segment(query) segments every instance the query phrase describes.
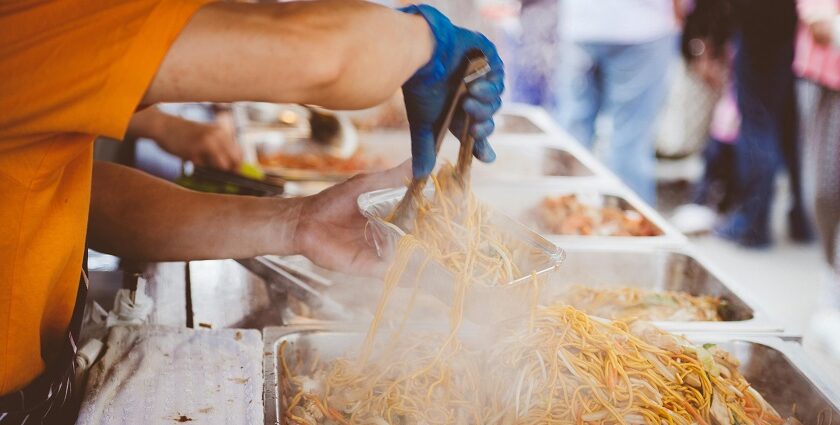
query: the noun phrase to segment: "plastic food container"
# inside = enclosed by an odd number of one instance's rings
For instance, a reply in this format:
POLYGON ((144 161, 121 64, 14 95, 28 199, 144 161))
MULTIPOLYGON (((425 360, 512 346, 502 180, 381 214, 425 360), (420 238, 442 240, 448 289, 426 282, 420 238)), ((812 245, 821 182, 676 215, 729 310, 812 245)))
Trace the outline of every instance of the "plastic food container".
MULTIPOLYGON (((532 278, 546 280, 549 273, 556 270, 565 257, 564 251, 549 241, 512 219, 488 209, 489 222, 502 230, 502 235, 513 255, 513 263, 517 265, 522 275, 514 275, 510 281, 502 283, 480 281, 475 278, 469 286, 465 299, 465 316, 478 323, 496 322, 526 312, 528 296, 533 292, 532 278)), ((358 199, 358 208, 369 221, 368 231, 381 257, 393 258, 398 242, 405 234, 401 229, 385 220, 404 196, 406 188, 375 191, 361 195, 358 199)), ((400 285, 405 286, 422 285, 424 289, 449 305, 455 301, 456 277, 442 265, 434 261, 429 261, 428 256, 419 248, 412 254, 400 285)), ((435 188, 429 187, 424 192, 424 196, 432 196, 435 188)))

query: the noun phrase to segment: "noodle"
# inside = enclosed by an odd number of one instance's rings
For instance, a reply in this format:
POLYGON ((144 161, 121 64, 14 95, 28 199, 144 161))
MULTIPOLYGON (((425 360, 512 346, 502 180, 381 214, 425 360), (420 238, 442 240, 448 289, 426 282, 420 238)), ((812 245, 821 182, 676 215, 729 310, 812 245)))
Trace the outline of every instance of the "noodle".
POLYGON ((738 372, 738 363, 727 353, 712 346, 700 347, 641 322, 614 322, 594 318, 568 305, 538 306, 540 283, 532 270, 529 291, 530 314, 525 319, 509 321, 495 329, 498 335, 492 341, 460 335, 467 293, 475 284, 502 285, 523 274, 518 264, 527 249, 507 239, 488 221, 487 214, 470 192, 456 185, 450 168, 444 168, 433 180, 436 196, 421 203, 413 224, 414 232, 398 241, 395 256, 385 278, 383 292, 358 356, 319 361, 322 366, 307 375, 314 367, 302 361, 290 367, 286 362, 285 344, 280 348, 286 421, 295 424, 658 424, 675 425, 725 423, 767 425, 784 422, 738 372), (414 276, 412 301, 420 286, 420 276, 432 261, 444 265, 454 277, 448 332, 404 331, 411 305, 404 311, 396 331, 385 337, 380 336, 382 317, 394 289, 408 271, 413 256, 425 255, 414 276))
POLYGON ((721 321, 720 312, 725 305, 724 301, 717 297, 705 296, 695 296, 683 292, 661 291, 648 291, 637 288, 624 287, 620 288, 595 288, 578 285, 573 285, 564 291, 557 300, 592 315, 617 320, 688 321, 721 321))

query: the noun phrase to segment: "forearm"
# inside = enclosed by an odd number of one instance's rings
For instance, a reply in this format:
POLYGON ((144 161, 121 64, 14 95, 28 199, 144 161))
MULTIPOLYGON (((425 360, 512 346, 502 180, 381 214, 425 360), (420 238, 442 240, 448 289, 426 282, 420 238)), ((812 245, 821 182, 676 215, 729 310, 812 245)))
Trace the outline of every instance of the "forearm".
POLYGON ((232 258, 244 258, 266 254, 295 254, 293 239, 301 202, 291 199, 263 198, 209 194, 190 191, 135 170, 114 164, 97 162, 94 167, 89 235, 92 248, 126 258, 147 261, 164 261, 232 258))
POLYGON ((430 31, 422 17, 407 14, 360 0, 321 0, 274 4, 211 4, 199 10, 170 49, 144 99, 146 104, 164 101, 213 101, 258 100, 274 102, 315 104, 336 109, 362 108, 379 103, 395 92, 413 73, 430 59, 435 44, 430 31))
POLYGON ((137 112, 133 115, 128 127, 126 134, 126 138, 149 138, 155 140, 159 139, 166 125, 169 118, 174 118, 162 112, 153 105, 137 112))

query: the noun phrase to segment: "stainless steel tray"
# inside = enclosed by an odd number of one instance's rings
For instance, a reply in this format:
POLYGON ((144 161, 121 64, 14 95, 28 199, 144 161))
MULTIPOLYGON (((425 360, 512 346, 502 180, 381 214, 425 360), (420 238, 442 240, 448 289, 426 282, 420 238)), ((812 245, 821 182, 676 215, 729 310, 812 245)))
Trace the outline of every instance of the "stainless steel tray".
POLYGON ((545 109, 535 106, 522 103, 506 102, 500 110, 495 119, 496 123, 496 130, 498 133, 525 134, 553 134, 558 133, 559 129, 554 120, 545 109))
MULTIPOLYGON (((736 334, 722 334, 711 336, 707 334, 687 334, 688 339, 697 344, 710 343, 719 344, 742 362, 740 370, 745 377, 784 418, 795 413, 803 424, 817 424, 818 415, 831 415, 840 419, 840 396, 830 384, 819 377, 798 345, 773 337, 740 336, 736 334)), ((280 388, 280 378, 278 356, 280 343, 287 340, 290 346, 316 351, 324 359, 333 358, 353 349, 363 336, 363 332, 349 327, 291 326, 275 328, 265 328, 264 333, 265 348, 264 360, 266 424, 283 424, 280 388)))
MULTIPOLYGON (((613 246, 573 246, 566 250, 566 259, 557 272, 552 273, 542 292, 542 302, 550 302, 569 285, 576 284, 597 288, 631 287, 656 291, 674 291, 719 297, 727 303, 720 313, 724 320, 719 322, 699 321, 693 322, 657 321, 660 328, 675 331, 763 333, 781 334, 784 328, 757 305, 743 289, 696 253, 686 248, 662 248, 650 246, 625 244, 613 246)), ((327 295, 345 308, 340 310, 310 302, 311 297, 298 285, 269 270, 251 269, 281 287, 287 288, 289 295, 306 304, 310 310, 308 315, 299 314, 285 303, 281 306, 282 325, 321 324, 349 320, 361 322, 367 322, 372 318, 373 308, 381 290, 381 283, 325 270, 304 261, 300 265, 329 282, 327 295)), ((430 302, 422 305, 431 310, 430 302)))
POLYGON ((535 180, 484 182, 476 180, 473 186, 473 190, 479 199, 501 212, 522 222, 555 243, 562 247, 584 244, 601 246, 607 244, 631 242, 635 244, 648 244, 656 246, 681 246, 687 243, 686 237, 670 225, 659 213, 628 191, 622 190, 621 186, 597 179, 541 179, 535 180), (594 206, 605 205, 613 205, 627 211, 635 211, 654 225, 660 232, 660 236, 646 236, 634 237, 630 236, 572 235, 561 235, 547 233, 540 229, 532 215, 534 210, 545 197, 576 194, 579 199, 594 206))
POLYGON ((577 284, 597 288, 633 287, 647 290, 684 292, 694 295, 708 295, 722 298, 727 304, 720 312, 724 321, 716 322, 705 321, 685 322, 665 321, 655 323, 661 328, 674 331, 781 333, 784 329, 763 311, 750 298, 748 293, 695 253, 686 248, 674 248, 624 244, 620 245, 613 244, 601 246, 568 245, 567 256, 561 268, 551 278, 543 290, 543 299, 549 301, 570 285, 577 284))
POLYGON ((524 179, 546 177, 592 177, 596 175, 596 168, 591 163, 581 159, 575 152, 565 147, 552 143, 544 137, 520 136, 516 137, 506 136, 499 136, 491 139, 491 143, 497 155, 496 161, 491 164, 485 164, 475 161, 473 167, 473 181, 524 179))

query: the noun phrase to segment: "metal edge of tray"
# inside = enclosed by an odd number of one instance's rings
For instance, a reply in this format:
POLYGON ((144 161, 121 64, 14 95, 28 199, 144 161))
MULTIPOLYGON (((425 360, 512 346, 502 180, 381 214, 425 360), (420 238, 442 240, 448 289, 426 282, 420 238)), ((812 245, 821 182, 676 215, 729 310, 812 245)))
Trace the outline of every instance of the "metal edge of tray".
POLYGON ((281 421, 279 393, 279 382, 277 359, 279 355, 278 343, 283 337, 297 333, 314 331, 349 332, 358 332, 364 329, 356 325, 343 325, 336 323, 322 324, 267 327, 263 329, 263 341, 264 345, 263 354, 263 387, 264 423, 268 425, 280 425, 281 421))
MULTIPOLYGON (((490 136, 489 141, 493 146, 500 145, 513 146, 517 144, 526 144, 530 148, 549 148, 563 151, 573 157, 593 174, 582 176, 544 176, 545 179, 573 179, 594 178, 609 181, 621 186, 620 180, 588 150, 562 131, 543 134, 495 134, 490 136)), ((508 181, 512 178, 500 177, 493 180, 508 181)))
MULTIPOLYGON (((581 163, 592 171, 594 176, 621 187, 622 191, 637 199, 646 206, 638 197, 620 178, 595 157, 593 153, 562 128, 557 125, 544 109, 528 105, 515 104, 511 106, 511 111, 521 111, 520 114, 535 122, 541 122, 547 133, 543 135, 527 135, 533 139, 530 143, 538 143, 545 146, 564 150, 578 159, 581 163)), ((549 176, 548 178, 564 178, 549 176)), ((509 135, 502 135, 502 137, 509 137, 509 135)))
MULTIPOLYGON (((795 339, 801 335, 786 332, 786 328, 772 318, 747 290, 735 280, 722 271, 691 245, 677 246, 655 246, 648 244, 614 243, 597 245, 591 244, 579 244, 570 246, 566 254, 568 258, 574 258, 575 252, 623 252, 641 254, 666 253, 686 256, 695 262, 707 273, 712 276, 728 291, 742 303, 751 310, 752 315, 750 319, 738 321, 706 322, 691 322, 659 321, 655 322, 660 328, 678 332, 733 332, 771 334, 795 339)), ((259 257, 254 259, 238 260, 240 264, 261 278, 277 290, 303 299, 307 296, 306 290, 293 283, 286 277, 265 266, 259 257)), ((281 321, 276 325, 324 325, 336 323, 336 320, 327 318, 313 318, 296 315, 285 304, 277 307, 282 308, 281 321)))
MULTIPOLYGON (((523 118, 531 122, 537 128, 545 134, 556 134, 560 129, 548 112, 542 107, 516 102, 505 102, 497 114, 504 114, 523 118)), ((518 134, 516 133, 504 133, 507 134, 518 134)))
MULTIPOLYGON (((597 192, 604 195, 613 196, 621 198, 662 231, 662 235, 646 237, 557 235, 540 232, 547 239, 561 247, 576 245, 630 244, 680 247, 688 244, 688 238, 676 229, 660 214, 640 199, 635 194, 612 182, 596 178, 590 179, 577 178, 573 179, 554 177, 549 178, 509 181, 488 181, 474 183, 474 190, 484 188, 496 186, 509 188, 526 187, 532 190, 551 191, 552 195, 568 194, 582 192, 597 192)), ((522 219, 516 216, 517 221, 522 219)))
POLYGON ((743 302, 753 310, 753 318, 747 321, 735 322, 705 322, 703 326, 699 323, 684 322, 674 326, 666 325, 670 331, 696 332, 762 332, 771 333, 776 336, 794 339, 801 338, 801 335, 788 333, 787 329, 780 323, 774 322, 772 318, 751 293, 735 279, 712 262, 693 245, 689 244, 672 250, 679 252, 692 258, 705 268, 707 272, 714 276, 728 289, 743 302))
MULTIPOLYGON (((747 320, 714 322, 706 321, 652 321, 657 327, 670 332, 680 333, 685 332, 698 333, 732 333, 783 336, 787 338, 796 339, 799 335, 786 333, 786 329, 780 324, 774 321, 746 290, 730 277, 712 264, 689 245, 677 246, 656 246, 649 244, 619 243, 621 244, 581 244, 566 249, 567 259, 574 256, 576 251, 587 251, 592 252, 603 251, 608 252, 623 251, 636 253, 651 252, 662 252, 687 256, 697 263, 708 273, 716 278, 724 288, 728 290, 752 311, 752 318, 747 320)), ((562 264, 560 269, 562 273, 562 264)))
MULTIPOLYGON (((712 334, 722 332, 778 336, 794 340, 799 339, 801 335, 788 333, 782 324, 773 321, 771 317, 755 300, 745 289, 724 273, 688 246, 678 247, 643 245, 628 244, 592 245, 577 245, 566 250, 567 262, 569 257, 574 257, 576 251, 595 252, 609 252, 624 251, 633 253, 660 252, 687 256, 717 280, 727 290, 742 303, 751 310, 752 317, 746 320, 713 322, 707 321, 653 321, 654 324, 662 329, 672 332, 708 333, 712 334)), ((299 326, 329 326, 338 322, 332 319, 304 317, 293 312, 284 305, 282 315, 283 325, 299 326)), ((560 264, 559 273, 564 269, 560 264)))
MULTIPOLYGON (((673 333, 680 334, 693 343, 712 343, 743 342, 765 346, 781 354, 794 369, 825 398, 831 407, 840 412, 840 388, 819 374, 813 360, 806 355, 802 347, 795 342, 787 341, 775 336, 760 336, 729 332, 709 333, 679 332, 667 331, 673 333)), ((268 327, 263 329, 264 407, 266 425, 280 425, 279 382, 277 359, 279 354, 278 343, 286 336, 304 332, 364 332, 364 328, 358 325, 330 323, 332 324, 321 324, 268 327)))
MULTIPOLYGON (((794 368, 820 392, 834 409, 840 412, 840 387, 838 383, 832 382, 823 374, 818 371, 818 362, 814 359, 807 355, 802 345, 795 341, 784 339, 778 336, 745 334, 741 333, 722 332, 718 333, 686 332, 680 333, 691 341, 715 343, 741 341, 765 346, 782 354, 794 368)), ((679 332, 668 331, 679 334, 679 332)))

